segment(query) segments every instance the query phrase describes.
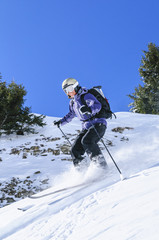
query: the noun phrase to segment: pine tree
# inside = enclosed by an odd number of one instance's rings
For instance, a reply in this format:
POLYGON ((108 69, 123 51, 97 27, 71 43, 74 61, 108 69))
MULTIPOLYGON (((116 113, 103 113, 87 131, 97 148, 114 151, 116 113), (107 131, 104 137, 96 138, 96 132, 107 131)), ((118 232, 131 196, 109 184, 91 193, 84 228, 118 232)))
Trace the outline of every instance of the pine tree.
POLYGON ((145 56, 142 56, 141 64, 139 70, 139 71, 143 84, 138 87, 135 88, 135 92, 131 95, 127 95, 135 101, 128 106, 132 106, 131 111, 139 113, 150 114, 159 114, 159 47, 152 43, 151 43, 149 44, 148 45, 148 51, 143 51, 144 55, 145 56))
MULTIPOLYGON (((28 107, 24 107, 24 97, 27 93, 23 86, 22 85, 18 85, 14 82, 10 83, 9 85, 4 81, 0 80, 0 133, 10 134, 15 132, 19 135, 23 135, 25 132, 30 133, 28 132, 34 133, 34 126, 37 125, 42 127, 46 124, 43 122, 44 116, 42 115, 37 116, 35 115, 30 113, 31 109, 28 107)), ((1 77, 0 77, 1 80, 3 78, 1 77)))

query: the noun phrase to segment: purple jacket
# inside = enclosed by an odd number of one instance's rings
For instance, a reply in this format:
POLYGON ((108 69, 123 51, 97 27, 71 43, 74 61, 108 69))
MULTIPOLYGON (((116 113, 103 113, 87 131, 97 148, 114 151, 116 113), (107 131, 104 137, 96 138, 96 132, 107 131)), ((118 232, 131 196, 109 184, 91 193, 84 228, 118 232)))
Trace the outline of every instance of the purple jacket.
POLYGON ((90 124, 102 123, 106 125, 107 125, 106 119, 104 118, 94 118, 93 120, 89 120, 89 119, 88 115, 82 114, 80 111, 80 107, 83 105, 81 101, 81 95, 84 94, 85 94, 84 99, 86 102, 87 106, 91 108, 92 114, 92 116, 96 115, 101 109, 101 104, 95 97, 95 96, 90 93, 88 93, 88 90, 82 87, 70 102, 69 107, 69 112, 66 116, 61 119, 61 124, 62 126, 69 122, 75 117, 77 117, 81 122, 82 120, 82 129, 89 129, 92 125, 90 124))

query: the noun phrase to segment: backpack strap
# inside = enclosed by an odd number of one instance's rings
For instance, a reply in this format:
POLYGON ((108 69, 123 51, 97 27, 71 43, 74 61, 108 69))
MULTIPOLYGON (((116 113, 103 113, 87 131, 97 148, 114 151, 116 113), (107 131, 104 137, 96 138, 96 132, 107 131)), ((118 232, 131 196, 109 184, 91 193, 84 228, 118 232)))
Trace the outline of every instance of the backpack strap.
POLYGON ((82 94, 80 100, 81 98, 82 105, 86 105, 87 107, 86 100, 85 102, 84 97, 86 93, 84 94, 82 94))
POLYGON ((70 107, 73 109, 74 102, 72 98, 70 102, 70 107))

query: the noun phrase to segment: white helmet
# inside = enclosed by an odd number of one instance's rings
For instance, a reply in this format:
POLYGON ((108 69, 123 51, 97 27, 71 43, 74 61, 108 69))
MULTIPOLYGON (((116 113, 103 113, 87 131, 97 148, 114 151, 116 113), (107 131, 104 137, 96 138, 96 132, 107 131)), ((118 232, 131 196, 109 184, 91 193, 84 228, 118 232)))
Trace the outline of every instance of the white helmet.
POLYGON ((65 92, 67 95, 69 91, 70 92, 71 92, 75 90, 75 92, 78 88, 79 84, 77 80, 73 78, 68 78, 64 80, 62 84, 62 88, 65 92))

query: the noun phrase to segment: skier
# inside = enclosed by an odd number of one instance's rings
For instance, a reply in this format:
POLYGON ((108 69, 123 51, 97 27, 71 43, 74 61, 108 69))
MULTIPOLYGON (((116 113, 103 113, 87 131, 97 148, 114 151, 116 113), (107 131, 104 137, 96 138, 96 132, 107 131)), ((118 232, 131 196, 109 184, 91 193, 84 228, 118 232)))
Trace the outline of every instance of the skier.
POLYGON ((66 78, 62 84, 62 88, 69 98, 71 99, 69 105, 69 113, 60 120, 53 122, 57 127, 62 126, 66 124, 71 121, 74 117, 78 117, 82 124, 82 130, 75 140, 72 146, 71 150, 71 154, 73 161, 75 167, 80 168, 81 162, 84 158, 84 153, 87 153, 91 161, 104 168, 108 165, 107 164, 98 145, 99 140, 104 136, 106 129, 107 123, 105 118, 99 117, 97 115, 101 109, 101 103, 97 100, 95 96, 88 92, 86 88, 81 87, 76 79, 72 78, 66 78), (84 95, 84 99, 87 105, 83 105, 81 101, 81 96, 84 95))

